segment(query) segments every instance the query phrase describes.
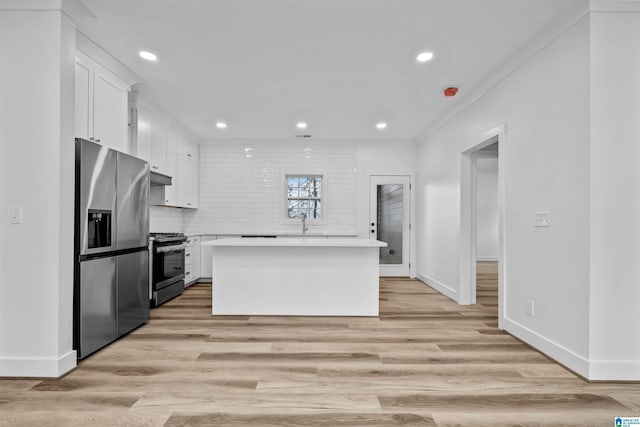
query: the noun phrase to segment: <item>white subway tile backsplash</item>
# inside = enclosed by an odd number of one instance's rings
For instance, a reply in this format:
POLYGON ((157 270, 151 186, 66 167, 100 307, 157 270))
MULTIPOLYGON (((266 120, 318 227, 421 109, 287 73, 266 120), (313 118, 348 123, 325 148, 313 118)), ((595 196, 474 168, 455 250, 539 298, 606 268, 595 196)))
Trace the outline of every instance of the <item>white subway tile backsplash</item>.
MULTIPOLYGON (((288 221, 285 217, 285 174, 322 174, 324 178, 322 200, 325 219, 319 224, 310 224, 310 232, 339 233, 356 233, 357 174, 356 169, 356 148, 350 143, 333 143, 265 142, 250 144, 235 141, 226 143, 200 144, 199 161, 199 209, 184 211, 181 219, 182 231, 206 234, 279 233, 300 231, 301 225, 296 221, 288 221)), ((164 211, 160 222, 167 224, 172 221, 164 211)))
POLYGON ((150 232, 183 232, 183 214, 182 209, 176 208, 157 206, 150 206, 150 232))

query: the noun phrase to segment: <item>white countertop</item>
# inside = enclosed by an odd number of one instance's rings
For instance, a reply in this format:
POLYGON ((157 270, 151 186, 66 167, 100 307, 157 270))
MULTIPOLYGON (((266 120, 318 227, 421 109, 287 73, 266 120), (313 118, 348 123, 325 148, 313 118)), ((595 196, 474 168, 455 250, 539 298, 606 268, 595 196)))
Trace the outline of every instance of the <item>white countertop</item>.
POLYGON ((202 246, 239 247, 386 247, 387 243, 381 241, 363 238, 306 238, 302 237, 298 238, 284 238, 280 237, 276 238, 261 238, 230 238, 207 241, 201 243, 202 246))

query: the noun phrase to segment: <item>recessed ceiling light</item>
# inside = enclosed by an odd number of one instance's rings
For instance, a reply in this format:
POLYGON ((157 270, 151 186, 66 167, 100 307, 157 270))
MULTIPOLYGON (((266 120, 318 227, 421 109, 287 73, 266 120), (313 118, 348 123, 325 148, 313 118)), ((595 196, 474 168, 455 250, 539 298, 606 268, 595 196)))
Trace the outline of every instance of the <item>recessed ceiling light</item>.
POLYGON ((423 52, 419 54, 418 54, 416 58, 417 61, 420 62, 427 62, 431 60, 434 56, 435 55, 431 52, 423 52))
POLYGON ((140 51, 139 54, 140 57, 146 60, 155 62, 156 60, 157 62, 157 56, 154 54, 148 51, 140 51))
POLYGON ((386 129, 388 125, 387 124, 386 122, 378 122, 377 124, 376 122, 376 127, 378 130, 382 130, 386 129))
POLYGON ((225 122, 219 121, 217 122, 216 123, 216 127, 219 129, 225 129, 227 128, 227 124, 225 122))
POLYGON ((308 126, 306 122, 298 122, 296 125, 297 128, 300 129, 306 129, 308 126))

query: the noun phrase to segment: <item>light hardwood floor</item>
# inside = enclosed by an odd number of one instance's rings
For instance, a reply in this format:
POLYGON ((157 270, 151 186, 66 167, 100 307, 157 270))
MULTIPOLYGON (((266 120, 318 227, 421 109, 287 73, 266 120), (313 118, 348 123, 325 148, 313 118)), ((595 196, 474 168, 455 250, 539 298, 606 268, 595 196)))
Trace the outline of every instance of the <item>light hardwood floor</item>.
POLYGON ((545 425, 552 426, 612 426, 614 416, 640 415, 640 384, 588 383, 497 328, 496 269, 490 265, 479 266, 478 303, 474 306, 459 306, 415 279, 380 279, 380 318, 272 317, 211 317, 210 285, 193 285, 180 297, 153 311, 150 323, 80 363, 78 368, 59 380, 0 379, 0 426, 90 426, 94 425, 127 426, 457 426, 545 425))

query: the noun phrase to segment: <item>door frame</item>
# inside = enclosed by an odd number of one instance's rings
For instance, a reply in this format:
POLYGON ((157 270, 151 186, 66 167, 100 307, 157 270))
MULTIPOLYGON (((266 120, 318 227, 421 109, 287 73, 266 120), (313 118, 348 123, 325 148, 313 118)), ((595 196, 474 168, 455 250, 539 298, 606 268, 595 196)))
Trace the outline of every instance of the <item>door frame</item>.
POLYGON ((506 307, 507 278, 505 273, 507 259, 506 254, 505 231, 505 207, 506 157, 505 153, 506 139, 506 126, 502 124, 484 133, 478 138, 480 142, 461 153, 460 186, 460 249, 459 272, 459 304, 467 305, 476 303, 476 271, 477 249, 477 175, 476 152, 494 143, 498 142, 498 277, 498 327, 503 330, 503 320, 506 307))
POLYGON ((368 176, 368 212, 367 234, 370 238, 370 224, 372 215, 371 208, 372 201, 371 199, 373 177, 387 177, 391 178, 396 177, 408 178, 409 183, 409 187, 407 195, 409 200, 407 200, 408 206, 405 218, 408 225, 408 230, 405 229, 403 233, 408 240, 407 247, 406 259, 408 263, 409 278, 416 278, 415 268, 415 236, 416 228, 414 223, 415 213, 415 205, 413 196, 415 184, 414 175, 409 173, 376 173, 369 171, 368 176))

